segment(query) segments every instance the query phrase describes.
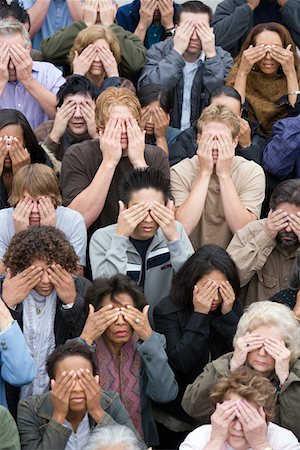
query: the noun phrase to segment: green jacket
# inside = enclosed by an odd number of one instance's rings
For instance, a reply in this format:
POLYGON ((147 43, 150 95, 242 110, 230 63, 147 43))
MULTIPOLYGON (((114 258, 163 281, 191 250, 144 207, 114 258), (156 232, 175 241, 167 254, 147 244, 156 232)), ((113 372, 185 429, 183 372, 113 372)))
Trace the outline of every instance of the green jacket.
POLYGON ((8 409, 1 405, 0 406, 0 450, 20 450, 20 443, 19 436, 16 424, 8 409))
MULTIPOLYGON (((70 25, 57 31, 52 35, 42 41, 41 46, 41 50, 45 61, 48 61, 56 65, 63 66, 65 70, 63 71, 70 73, 70 67, 68 61, 68 55, 71 48, 78 33, 87 27, 84 21, 75 21, 70 25)), ((119 66, 120 72, 120 76, 130 78, 142 68, 144 64, 146 55, 146 49, 142 41, 132 33, 123 29, 122 27, 116 24, 109 25, 109 27, 118 38, 121 50, 121 60, 119 66)))
MULTIPOLYGON (((224 376, 230 376, 229 364, 233 353, 227 353, 214 361, 206 365, 202 373, 195 380, 192 384, 187 386, 182 402, 183 409, 193 418, 197 420, 201 424, 205 424, 210 423, 210 417, 214 410, 209 398, 210 393, 218 379, 224 376)), ((300 400, 300 361, 298 358, 290 369, 289 376, 281 388, 277 395, 275 418, 271 421, 286 428, 292 431, 300 441, 300 410, 299 406, 300 400)), ((274 384, 279 385, 279 380, 274 373, 269 379, 274 384)))

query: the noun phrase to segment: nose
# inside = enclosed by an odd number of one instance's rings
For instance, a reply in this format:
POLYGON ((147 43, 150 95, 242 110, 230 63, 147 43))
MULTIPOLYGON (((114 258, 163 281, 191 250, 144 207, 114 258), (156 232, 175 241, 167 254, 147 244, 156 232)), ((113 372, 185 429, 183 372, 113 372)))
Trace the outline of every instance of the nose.
POLYGON ((153 219, 150 213, 150 211, 148 211, 148 213, 145 219, 144 218, 144 222, 148 223, 152 223, 153 221, 153 219))
POLYGON ((9 59, 8 68, 12 70, 16 68, 15 67, 11 59, 9 59))
POLYGON ((77 103, 74 113, 74 117, 79 118, 83 117, 82 116, 82 114, 80 109, 80 105, 78 104, 77 103))
POLYGON ((78 376, 76 376, 75 381, 75 382, 74 386, 72 390, 74 391, 72 392, 82 392, 83 390, 83 389, 80 383, 79 384, 79 380, 78 376))
POLYGON ((214 300, 218 301, 216 300, 219 300, 219 295, 220 297, 219 290, 217 289, 214 299, 214 300))
POLYGON ((233 427, 236 431, 240 431, 242 429, 242 425, 238 418, 235 418, 233 422, 233 427))
POLYGON ((37 201, 33 201, 33 204, 32 213, 39 213, 38 206, 38 205, 37 201))
POLYGON ((290 227, 290 223, 288 223, 287 227, 285 229, 286 232, 291 232, 292 230, 291 225, 290 227))
POLYGON ((44 270, 41 278, 41 282, 44 284, 49 284, 50 282, 49 278, 49 274, 48 274, 47 270, 44 270))
POLYGON ((191 36, 191 39, 195 40, 198 39, 198 35, 195 27, 194 30, 191 36))
POLYGON ((126 124, 124 120, 122 120, 121 125, 121 132, 123 133, 127 133, 127 131, 126 124))
POLYGON ((125 322, 125 320, 122 314, 119 314, 118 318, 116 322, 118 325, 123 325, 125 322))
POLYGON ((148 123, 152 125, 153 123, 154 125, 154 117, 152 111, 149 116, 148 123))
POLYGON ((267 353, 263 344, 262 347, 258 349, 258 354, 262 356, 265 356, 267 353))
POLYGON ((98 62, 101 61, 100 57, 97 51, 94 58, 94 61, 98 62))

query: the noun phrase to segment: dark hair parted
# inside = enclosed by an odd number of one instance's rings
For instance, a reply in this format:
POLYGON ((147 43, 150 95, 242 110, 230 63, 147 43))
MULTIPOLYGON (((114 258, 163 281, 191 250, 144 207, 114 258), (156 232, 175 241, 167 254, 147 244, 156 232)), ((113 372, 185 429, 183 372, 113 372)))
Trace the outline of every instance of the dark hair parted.
POLYGON ((142 108, 147 106, 154 101, 158 101, 165 113, 170 113, 172 106, 172 99, 170 91, 167 90, 155 84, 150 84, 143 86, 139 89, 138 93, 138 97, 142 108))
POLYGON ((201 1, 197 0, 192 0, 184 3, 180 5, 177 11, 176 18, 176 23, 180 23, 181 13, 185 12, 189 13, 200 14, 208 14, 209 18, 209 23, 211 23, 212 17, 212 9, 201 1))
POLYGON ((85 300, 85 312, 87 317, 89 309, 89 304, 93 305, 96 311, 100 309, 104 300, 108 295, 111 299, 112 303, 119 304, 115 297, 116 295, 124 293, 129 295, 133 302, 134 307, 141 311, 147 303, 145 296, 137 284, 132 280, 126 276, 121 274, 117 274, 109 278, 102 277, 96 278, 93 282, 92 286, 89 287, 86 293, 85 300))
POLYGON ((46 163, 46 155, 43 149, 39 144, 37 139, 29 123, 26 118, 21 112, 14 109, 2 109, 0 116, 0 130, 7 126, 12 125, 18 125, 22 128, 24 137, 25 145, 26 148, 30 154, 31 163, 46 163))
POLYGON ((240 290, 240 282, 238 272, 235 263, 226 251, 217 245, 209 244, 201 247, 188 259, 174 276, 170 294, 173 302, 178 305, 182 306, 189 309, 193 309, 193 291, 196 284, 201 278, 215 270, 222 272, 226 277, 230 283, 234 291, 236 299, 238 298, 240 290))
POLYGON ((18 0, 12 0, 9 5, 6 0, 0 0, 0 18, 3 19, 12 18, 24 24, 28 24, 29 25, 29 29, 30 31, 31 24, 29 15, 25 8, 20 4, 18 0))
POLYGON ((300 207, 300 179, 289 179, 278 184, 271 195, 270 200, 270 204, 269 202, 270 209, 275 210, 278 206, 278 205, 282 203, 286 203, 293 204, 300 207))
POLYGON ((167 203, 168 199, 171 198, 170 183, 168 179, 166 179, 162 172, 159 170, 147 167, 149 168, 143 169, 137 169, 129 172, 121 178, 119 186, 119 196, 122 201, 127 205, 131 198, 132 193, 144 189, 153 189, 162 192, 164 197, 165 203, 167 203))
POLYGON ((69 357, 79 356, 89 361, 92 367, 93 375, 97 374, 96 373, 96 365, 95 365, 93 352, 85 345, 77 342, 69 342, 62 345, 58 345, 57 347, 49 356, 46 363, 46 370, 50 379, 55 379, 56 375, 56 370, 59 363, 65 359, 69 357))
POLYGON ((234 87, 228 86, 221 86, 212 91, 212 92, 209 97, 208 104, 211 104, 212 100, 216 98, 225 97, 229 97, 234 99, 240 102, 241 106, 242 104, 242 99, 239 93, 234 87))
POLYGON ((224 401, 227 400, 230 393, 236 394, 242 398, 259 406, 263 407, 266 417, 267 422, 271 421, 275 413, 276 395, 276 389, 268 379, 258 374, 249 368, 245 367, 242 367, 233 374, 227 377, 222 377, 214 386, 210 398, 215 405, 224 401))
POLYGON ((94 101, 95 101, 99 94, 100 94, 100 90, 97 86, 84 76, 75 74, 67 78, 66 82, 62 85, 57 93, 57 107, 61 107, 65 99, 68 95, 80 94, 85 95, 89 94, 94 101))
POLYGON ((41 260, 45 261, 49 264, 55 263, 59 264, 69 272, 74 272, 77 268, 78 258, 73 247, 69 242, 64 233, 59 229, 49 226, 30 226, 29 228, 14 235, 9 244, 3 258, 3 262, 6 267, 10 268, 13 276, 31 266, 34 260, 41 260))

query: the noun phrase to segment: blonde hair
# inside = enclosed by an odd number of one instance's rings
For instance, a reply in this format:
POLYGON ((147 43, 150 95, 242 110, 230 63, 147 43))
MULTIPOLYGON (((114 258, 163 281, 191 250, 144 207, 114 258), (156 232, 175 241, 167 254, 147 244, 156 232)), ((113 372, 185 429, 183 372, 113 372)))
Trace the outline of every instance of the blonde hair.
POLYGON ((197 126, 199 134, 201 134, 203 130, 204 124, 211 122, 218 122, 223 124, 227 126, 231 130, 232 138, 235 139, 240 131, 240 117, 231 110, 228 106, 217 104, 213 104, 204 109, 199 119, 198 118, 197 126))
POLYGON ((32 197, 45 196, 49 196, 53 201, 55 206, 61 205, 62 199, 60 194, 59 183, 57 177, 52 169, 44 164, 37 163, 33 164, 29 164, 19 169, 15 176, 13 178, 11 194, 8 201, 10 205, 14 207, 24 196, 25 191, 32 197))
POLYGON ((69 61, 72 65, 75 55, 75 50, 79 54, 89 45, 94 43, 97 39, 105 39, 109 45, 110 49, 112 52, 117 62, 120 63, 121 57, 121 52, 119 42, 115 34, 107 27, 100 25, 96 24, 86 28, 79 32, 74 41, 73 47, 71 49, 69 53, 69 61))
POLYGON ((126 88, 118 87, 109 87, 103 92, 99 95, 96 101, 95 116, 95 121, 97 130, 104 129, 106 124, 109 119, 111 111, 114 106, 120 105, 127 106, 130 110, 134 118, 139 121, 141 117, 141 106, 137 97, 132 91, 126 88))
POLYGON ((254 403, 259 406, 263 407, 266 417, 268 423, 273 417, 275 412, 276 396, 276 389, 268 379, 256 374, 250 368, 242 367, 233 374, 227 377, 223 377, 216 383, 210 396, 210 398, 215 406, 217 402, 221 403, 228 398, 228 394, 233 393, 250 402, 254 403))
POLYGON ((31 46, 31 42, 30 37, 28 32, 22 23, 16 20, 11 20, 4 19, 0 20, 0 37, 10 37, 14 36, 18 34, 21 34, 23 38, 25 46, 25 48, 30 48, 31 46))
POLYGON ((279 329, 283 337, 283 340, 286 346, 291 352, 290 361, 290 365, 293 364, 300 355, 300 326, 293 313, 286 305, 268 301, 263 301, 261 302, 256 302, 250 305, 246 310, 239 321, 236 333, 233 342, 235 347, 238 338, 245 336, 246 332, 252 332, 257 328, 265 325, 266 326, 272 325, 279 329))

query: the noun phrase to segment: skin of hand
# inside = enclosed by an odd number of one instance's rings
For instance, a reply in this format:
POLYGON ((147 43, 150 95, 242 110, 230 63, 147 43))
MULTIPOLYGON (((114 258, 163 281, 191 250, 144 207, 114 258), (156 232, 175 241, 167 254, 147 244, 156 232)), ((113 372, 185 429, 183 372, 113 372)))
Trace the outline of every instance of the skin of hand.
POLYGON ((222 298, 221 311, 223 315, 227 314, 232 310, 234 302, 235 302, 235 294, 233 289, 229 281, 228 280, 225 282, 221 282, 219 286, 219 292, 222 298))
POLYGON ((112 0, 99 0, 99 5, 100 23, 105 26, 108 26, 114 23, 116 14, 116 5, 113 4, 112 0))
POLYGON ((286 347, 284 342, 273 338, 268 338, 264 340, 264 345, 265 349, 270 356, 275 360, 275 372, 277 375, 281 384, 281 385, 285 382, 289 375, 290 369, 290 360, 291 354, 290 350, 286 347))
POLYGON ((79 74, 85 76, 88 72, 90 69, 91 65, 94 61, 97 50, 97 47, 93 44, 89 44, 79 55, 77 51, 74 52, 73 69, 73 73, 75 74, 79 74))
POLYGON ((98 53, 104 68, 107 77, 119 77, 118 64, 111 50, 110 50, 103 46, 104 47, 97 47, 97 51, 98 53))
POLYGON ((33 208, 33 203, 31 198, 27 197, 25 197, 25 198, 19 201, 19 202, 14 209, 13 214, 13 219, 16 233, 25 230, 29 227, 30 223, 30 215, 33 208))
POLYGON ((6 275, 3 284, 2 299, 8 307, 15 307, 20 303, 28 296, 30 292, 41 280, 43 269, 40 267, 31 266, 14 276, 13 277, 10 268, 7 268, 6 275))
POLYGON ((179 234, 177 231, 175 223, 175 215, 174 213, 175 209, 174 202, 169 199, 166 206, 158 202, 151 203, 150 208, 150 215, 159 226, 167 240, 170 242, 175 241, 179 239, 179 234))
POLYGON ((114 308, 112 304, 110 304, 102 308, 95 312, 94 306, 90 304, 89 307, 89 314, 80 337, 86 341, 90 345, 99 337, 105 332, 108 327, 116 321, 121 313, 119 308, 114 308))
POLYGON ((235 149, 233 145, 232 141, 230 137, 224 134, 220 134, 217 136, 218 152, 218 157, 216 165, 216 173, 218 177, 229 177, 232 164, 233 158, 235 154, 235 149))
POLYGON ((269 211, 267 219, 265 226, 265 232, 268 236, 271 239, 275 239, 279 231, 286 228, 288 226, 289 222, 288 214, 280 209, 274 211, 272 210, 269 211))
POLYGON ((251 139, 251 129, 249 123, 249 122, 242 118, 240 118, 240 129, 238 137, 239 140, 239 144, 241 148, 246 148, 250 146, 252 142, 251 139))
POLYGON ((204 314, 208 314, 211 309, 212 303, 217 294, 218 290, 218 284, 212 280, 208 280, 204 285, 202 289, 199 289, 197 285, 194 286, 193 299, 194 311, 200 313, 204 314))
POLYGON ((60 108, 57 108, 57 112, 54 120, 53 127, 49 135, 50 139, 54 142, 59 143, 61 138, 66 131, 68 123, 74 114, 75 109, 76 105, 75 101, 70 99, 66 99, 60 108))
POLYGON ((121 137, 121 120, 114 118, 110 118, 107 123, 104 130, 100 130, 99 133, 100 147, 103 157, 103 162, 109 163, 115 168, 119 162, 122 156, 121 137))
POLYGON ((12 137, 8 138, 6 142, 8 153, 11 159, 12 165, 12 171, 14 175, 15 175, 20 168, 26 165, 30 164, 30 155, 27 149, 23 148, 23 147, 17 138, 10 136, 12 137))
POLYGON ((88 369, 81 369, 77 373, 78 378, 81 386, 85 394, 86 398, 86 405, 88 414, 94 419, 96 423, 99 423, 102 419, 104 415, 104 412, 100 404, 99 399, 101 395, 101 389, 99 383, 99 375, 94 376, 88 369))
POLYGON ((82 19, 85 23, 87 27, 96 24, 97 16, 98 4, 98 0, 85 0, 82 7, 83 15, 83 19, 82 19))
POLYGON ((188 20, 184 20, 177 26, 174 38, 174 49, 178 54, 182 56, 188 47, 190 39, 193 33, 194 29, 194 25, 192 21, 188 20))
POLYGON ((143 202, 138 203, 128 208, 126 208, 124 204, 120 199, 119 204, 119 212, 115 234, 119 236, 130 237, 136 228, 138 224, 142 222, 148 215, 149 205, 143 202))
POLYGON ((228 435, 230 423, 233 421, 236 415, 236 401, 231 400, 227 400, 222 403, 217 403, 215 412, 211 415, 211 423, 212 429, 211 433, 210 444, 213 444, 222 446, 226 441, 228 435))
POLYGON ((6 138, 4 137, 0 137, 0 177, 2 174, 4 165, 4 161, 8 154, 8 150, 6 142, 6 138))
POLYGON ((10 56, 9 48, 7 44, 3 42, 3 43, 0 44, 0 80, 6 84, 7 81, 8 83, 9 78, 9 74, 8 67, 10 56))
POLYGON ((253 45, 250 45, 248 49, 244 50, 242 56, 240 65, 239 70, 240 71, 246 75, 248 75, 252 69, 255 64, 259 61, 266 55, 267 49, 264 45, 253 47, 253 45))
POLYGON ((65 304, 71 304, 75 303, 76 295, 76 289, 74 280, 71 274, 65 269, 58 264, 53 263, 47 270, 49 275, 49 279, 56 290, 58 296, 61 301, 65 304))
POLYGON ((87 129, 89 136, 90 136, 94 139, 98 137, 98 134, 96 130, 95 119, 95 103, 90 99, 85 99, 80 105, 80 109, 83 117, 87 125, 87 129))
POLYGON ((261 449, 263 450, 269 446, 267 438, 267 425, 265 413, 262 407, 260 406, 258 412, 247 400, 243 399, 236 403, 237 408, 236 415, 242 425, 244 434, 249 446, 254 449, 261 449))
POLYGON ((125 307, 121 307, 121 312, 126 322, 128 322, 137 334, 141 340, 145 341, 152 335, 153 331, 150 325, 148 318, 148 311, 150 306, 146 305, 143 309, 143 313, 133 306, 128 305, 125 307))
POLYGON ((159 0, 158 3, 158 8, 160 12, 161 16, 161 21, 160 19, 161 24, 165 29, 166 30, 170 29, 174 27, 173 17, 174 15, 173 0, 159 0))
POLYGON ((152 23, 153 19, 154 12, 158 5, 157 0, 141 0, 140 3, 140 8, 139 12, 140 18, 140 24, 147 29, 152 23))
POLYGON ((125 120, 127 132, 128 140, 128 146, 127 150, 129 159, 132 165, 136 168, 146 167, 147 165, 145 161, 144 155, 145 149, 145 131, 142 131, 138 124, 136 119, 129 118, 125 120))
POLYGON ((299 321, 300 317, 300 292, 299 290, 296 297, 296 301, 293 311, 294 314, 299 321))
POLYGON ((292 45, 290 43, 285 49, 275 45, 270 47, 270 54, 274 60, 281 64, 282 69, 287 78, 288 77, 292 74, 295 75, 296 73, 294 57, 293 51, 292 53, 291 49, 292 45))
POLYGON ((27 81, 32 79, 32 60, 29 49, 26 49, 19 44, 12 44, 9 50, 11 58, 16 70, 16 76, 18 81, 23 83, 23 85, 27 81))
POLYGON ((165 137, 166 137, 167 128, 168 128, 170 121, 170 116, 160 107, 156 107, 153 113, 154 113, 154 133, 156 138, 165 137))
POLYGON ((196 28, 197 34, 201 42, 202 49, 205 54, 207 58, 211 58, 215 56, 216 56, 215 40, 215 36, 213 30, 213 28, 209 27, 209 25, 204 22, 201 22, 196 24, 196 28))
POLYGON ((247 3, 252 10, 254 10, 259 6, 260 2, 260 0, 248 0, 247 3))
POLYGON ((246 332, 245 336, 238 338, 235 346, 233 355, 230 364, 230 368, 231 372, 235 371, 244 364, 247 358, 248 353, 254 350, 258 349, 262 347, 264 343, 264 338, 258 334, 246 332))
POLYGON ((298 212, 297 211, 297 215, 293 214, 292 213, 289 217, 289 224, 293 232, 297 235, 298 239, 300 239, 300 213, 298 212))
POLYGON ((53 202, 51 198, 46 196, 42 196, 39 200, 38 205, 38 209, 40 216, 40 225, 43 226, 51 226, 55 227, 56 225, 56 211, 53 202))
POLYGON ((209 133, 203 132, 198 138, 198 148, 197 153, 199 161, 200 173, 202 175, 207 175, 211 176, 213 172, 214 167, 214 163, 212 155, 212 149, 214 137, 213 135, 209 133))
POLYGON ((52 418, 59 423, 63 423, 68 413, 69 409, 69 401, 71 392, 75 385, 77 375, 73 370, 69 372, 63 372, 61 377, 57 380, 51 379, 51 400, 53 408, 52 418))

